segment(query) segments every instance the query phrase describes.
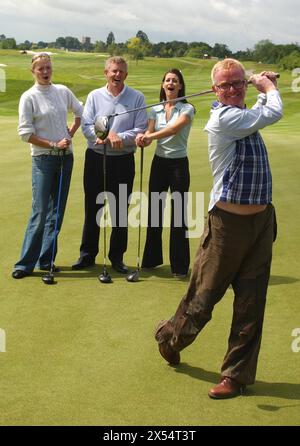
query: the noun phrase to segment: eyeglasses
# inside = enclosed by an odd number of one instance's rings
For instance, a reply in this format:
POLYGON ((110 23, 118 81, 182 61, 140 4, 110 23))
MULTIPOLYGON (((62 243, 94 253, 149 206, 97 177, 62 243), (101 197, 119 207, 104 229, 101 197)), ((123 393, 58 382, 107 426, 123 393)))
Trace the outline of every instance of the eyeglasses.
POLYGON ((231 87, 238 90, 243 88, 245 86, 246 82, 246 80, 239 80, 229 83, 228 81, 215 86, 220 90, 225 91, 229 91, 231 87))

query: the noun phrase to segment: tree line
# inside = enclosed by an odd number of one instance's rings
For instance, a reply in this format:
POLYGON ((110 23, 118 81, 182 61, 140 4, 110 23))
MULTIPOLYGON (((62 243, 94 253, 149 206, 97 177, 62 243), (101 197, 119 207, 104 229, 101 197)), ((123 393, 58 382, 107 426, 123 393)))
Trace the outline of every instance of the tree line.
POLYGON ((113 31, 109 32, 106 41, 96 40, 93 44, 88 38, 81 42, 75 37, 70 36, 64 37, 59 37, 53 42, 48 42, 40 41, 36 43, 25 40, 23 43, 17 44, 15 38, 7 38, 4 34, 0 35, 0 48, 7 49, 32 50, 41 50, 47 48, 55 48, 67 50, 94 52, 104 52, 110 55, 119 55, 128 54, 137 61, 147 56, 169 58, 176 57, 215 58, 222 59, 226 57, 232 57, 242 60, 252 60, 258 62, 275 64, 279 65, 282 69, 292 69, 300 66, 300 47, 298 43, 282 44, 275 44, 268 39, 262 40, 255 44, 253 48, 234 52, 224 43, 216 43, 212 46, 205 42, 191 42, 189 43, 175 40, 170 42, 151 43, 146 33, 140 29, 136 34, 125 42, 121 43, 116 43, 113 31))

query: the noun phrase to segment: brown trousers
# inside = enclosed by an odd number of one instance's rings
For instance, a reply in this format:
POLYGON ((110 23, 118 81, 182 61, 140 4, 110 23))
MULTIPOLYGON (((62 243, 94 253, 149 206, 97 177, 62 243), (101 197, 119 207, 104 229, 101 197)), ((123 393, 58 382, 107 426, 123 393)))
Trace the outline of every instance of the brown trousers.
POLYGON ((168 342, 174 350, 179 351, 191 344, 202 329, 211 318, 214 305, 221 300, 227 289, 231 284, 234 292, 233 316, 227 351, 221 370, 221 375, 230 377, 242 384, 253 384, 255 380, 258 356, 260 348, 267 288, 269 279, 272 254, 272 244, 275 237, 275 209, 270 203, 264 211, 253 215, 242 216, 230 213, 215 207, 209 212, 206 225, 196 257, 188 290, 181 302, 175 314, 158 332, 156 338, 160 342, 168 342))

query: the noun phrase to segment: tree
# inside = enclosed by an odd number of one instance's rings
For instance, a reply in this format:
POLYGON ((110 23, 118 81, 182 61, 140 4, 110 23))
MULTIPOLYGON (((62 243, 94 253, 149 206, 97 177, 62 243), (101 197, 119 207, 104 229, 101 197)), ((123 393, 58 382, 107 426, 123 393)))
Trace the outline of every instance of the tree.
POLYGON ((164 55, 166 51, 166 44, 164 42, 160 42, 156 44, 153 44, 152 49, 152 55, 156 57, 169 57, 164 55))
POLYGON ((253 60, 253 50, 251 50, 247 48, 247 50, 243 51, 240 50, 233 54, 233 56, 235 59, 244 61, 247 60, 253 60))
POLYGON ((106 52, 107 48, 105 42, 104 42, 100 40, 101 41, 96 41, 94 47, 94 52, 100 53, 105 52, 106 52))
POLYGON ((47 42, 44 42, 41 40, 37 43, 37 47, 40 48, 47 48, 48 44, 47 42))
POLYGON ((253 54, 254 60, 258 62, 267 62, 275 56, 272 56, 271 58, 271 54, 274 50, 275 46, 270 40, 266 39, 259 41, 254 47, 253 54))
POLYGON ((113 33, 112 31, 108 34, 106 42, 107 48, 110 45, 115 44, 115 38, 113 33))
POLYGON ((295 68, 296 68, 300 67, 300 51, 294 50, 296 51, 293 51, 289 54, 281 59, 279 63, 280 68, 286 70, 292 70, 295 68))
POLYGON ((67 36, 65 39, 66 43, 65 47, 70 50, 71 49, 81 49, 81 45, 80 41, 76 38, 71 36, 67 36))
POLYGON ((25 42, 19 44, 18 47, 19 48, 22 50, 30 50, 32 46, 32 42, 31 42, 27 40, 23 41, 25 42))
POLYGON ((210 45, 203 42, 191 42, 193 43, 189 44, 189 48, 185 54, 187 56, 199 58, 202 58, 211 56, 212 52, 212 48, 210 45))
POLYGON ((215 43, 214 47, 212 49, 212 54, 213 56, 218 58, 223 59, 232 55, 232 53, 231 51, 226 44, 215 43))
POLYGON ((56 39, 55 46, 57 48, 66 48, 66 39, 63 37, 59 37, 56 39))
POLYGON ((117 44, 113 43, 107 46, 107 52, 108 52, 110 56, 116 56, 121 55, 121 51, 120 53, 119 48, 117 44))
POLYGON ((37 44, 37 48, 45 48, 49 45, 48 44, 47 42, 39 41, 37 44))
POLYGON ((13 38, 7 38, 1 41, 1 47, 4 49, 16 49, 17 45, 16 44, 16 40, 13 38))
POLYGON ((139 30, 136 35, 136 37, 140 39, 142 43, 146 44, 149 43, 149 39, 146 33, 140 30, 139 30))
POLYGON ((128 52, 136 62, 137 64, 139 59, 143 59, 146 49, 141 40, 139 37, 131 37, 126 43, 126 47, 127 45, 128 52))

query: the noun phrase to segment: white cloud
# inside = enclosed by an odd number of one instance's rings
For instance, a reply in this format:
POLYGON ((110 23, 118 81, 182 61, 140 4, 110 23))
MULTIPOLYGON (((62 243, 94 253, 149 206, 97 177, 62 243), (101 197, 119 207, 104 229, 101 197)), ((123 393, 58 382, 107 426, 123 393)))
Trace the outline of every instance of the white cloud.
POLYGON ((89 36, 94 40, 106 40, 108 33, 113 30, 117 42, 122 42, 135 35, 138 30, 143 30, 152 42, 176 40, 191 41, 203 41, 212 45, 217 42, 226 44, 233 50, 252 48, 259 40, 268 38, 275 43, 299 42, 300 3, 296 0, 263 0, 203 0, 116 0, 112 2, 108 0, 26 0, 1 0, 0 32, 21 42, 27 39, 36 42, 40 40, 53 41, 58 37, 70 35, 76 37, 89 36))

